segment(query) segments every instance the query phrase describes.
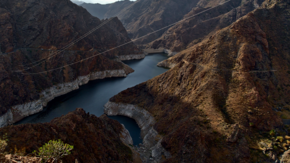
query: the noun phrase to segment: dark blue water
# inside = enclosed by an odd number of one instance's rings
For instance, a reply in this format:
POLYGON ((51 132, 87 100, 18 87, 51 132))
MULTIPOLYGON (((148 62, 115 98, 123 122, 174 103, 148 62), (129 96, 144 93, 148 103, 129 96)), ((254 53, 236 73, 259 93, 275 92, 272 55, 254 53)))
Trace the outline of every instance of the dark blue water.
MULTIPOLYGON (((104 112, 103 106, 108 102, 111 97, 128 88, 132 87, 138 84, 146 81, 160 74, 164 73, 168 69, 161 68, 156 66, 158 62, 159 62, 168 58, 165 54, 153 54, 145 57, 145 59, 141 60, 126 61, 125 63, 135 70, 135 72, 130 74, 125 78, 114 78, 91 81, 87 84, 80 87, 80 89, 67 94, 56 98, 50 102, 48 104, 44 111, 28 117, 17 123, 17 124, 32 123, 36 123, 49 122, 53 119, 61 116, 73 111, 77 108, 83 108, 85 111, 100 117, 104 112)), ((134 120, 126 117, 121 116, 109 117, 116 120, 123 124, 124 124, 129 131, 133 139, 134 145, 137 145, 142 142, 140 135, 140 130, 138 126, 134 120)))

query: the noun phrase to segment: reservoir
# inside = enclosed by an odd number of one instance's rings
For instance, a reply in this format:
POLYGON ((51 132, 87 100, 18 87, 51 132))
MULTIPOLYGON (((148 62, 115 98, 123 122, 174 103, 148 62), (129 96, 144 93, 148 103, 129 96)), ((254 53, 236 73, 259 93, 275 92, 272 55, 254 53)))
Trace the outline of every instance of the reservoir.
MULTIPOLYGON (((104 110, 103 106, 108 102, 110 98, 122 91, 153 78, 167 71, 165 68, 157 67, 157 63, 168 58, 166 54, 149 54, 144 59, 140 60, 125 61, 124 63, 128 65, 136 71, 132 73, 125 78, 110 78, 92 81, 87 84, 82 86, 77 90, 56 98, 50 102, 48 104, 44 111, 28 117, 15 124, 38 123, 49 122, 53 119, 61 116, 73 111, 77 108, 82 108, 86 111, 99 117, 104 114, 104 110)), ((134 120, 130 118, 120 116, 110 117, 111 118, 117 120, 124 125, 129 131, 133 139, 134 145, 137 145, 142 142, 140 135, 140 130, 138 126, 134 120)))

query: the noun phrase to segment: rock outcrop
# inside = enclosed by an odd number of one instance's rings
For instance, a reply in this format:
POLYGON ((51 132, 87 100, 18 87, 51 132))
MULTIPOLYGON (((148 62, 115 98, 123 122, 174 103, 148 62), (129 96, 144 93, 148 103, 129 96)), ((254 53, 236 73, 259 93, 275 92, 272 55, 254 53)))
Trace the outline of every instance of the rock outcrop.
MULTIPOLYGON (((289 106, 290 78, 289 72, 290 34, 288 29, 290 25, 290 4, 288 0, 264 2, 261 7, 241 18, 229 26, 218 31, 197 44, 175 55, 161 64, 171 66, 169 71, 150 80, 128 89, 111 98, 109 102, 119 106, 134 106, 149 113, 155 120, 153 127, 162 137, 161 146, 173 156, 164 162, 233 162, 237 163, 254 162, 272 162, 278 160, 275 153, 272 158, 266 156, 256 146, 260 140, 270 137, 269 131, 283 126, 281 119, 272 108, 283 106, 289 106)), ((119 107, 117 113, 121 115, 129 109, 119 107)), ((109 113, 114 114, 116 107, 112 106, 109 113)), ((279 153, 282 148, 273 149, 279 153)))
POLYGON ((64 163, 71 163, 76 161, 81 162, 88 162, 92 163, 101 162, 133 162, 132 152, 128 146, 121 141, 124 140, 130 140, 124 142, 130 142, 132 139, 129 134, 123 134, 128 132, 121 124, 114 120, 109 119, 108 117, 104 115, 99 118, 93 115, 88 114, 82 109, 78 108, 76 111, 68 113, 68 114, 58 118, 53 119, 52 122, 40 124, 28 124, 9 126, 0 129, 0 136, 7 134, 7 138, 9 141, 5 151, 13 154, 16 153, 24 155, 30 154, 35 150, 42 146, 50 140, 56 140, 61 139, 63 142, 74 146, 74 148, 70 154, 62 159, 64 163))
POLYGON ((78 42, 72 42, 105 22, 92 16, 83 8, 74 4, 69 0, 53 0, 49 1, 43 0, 17 0, 13 1, 5 0, 0 0, 0 45, 1 49, 0 60, 0 126, 8 123, 12 123, 26 116, 40 111, 47 102, 55 97, 76 89, 81 85, 86 83, 90 80, 99 79, 107 77, 124 77, 129 73, 134 72, 131 68, 121 62, 115 61, 116 58, 120 57, 124 59, 139 59, 144 56, 134 43, 128 43, 131 41, 126 31, 121 22, 117 18, 113 18, 107 23, 78 42), (113 48, 126 43, 128 44, 118 48, 113 48))
POLYGON ((132 60, 139 60, 145 58, 146 54, 135 54, 131 55, 123 55, 118 57, 121 61, 132 60))
MULTIPOLYGON (((9 163, 14 162, 29 163, 41 163, 42 161, 42 159, 37 157, 21 156, 14 155, 10 154, 4 155, 4 154, 2 155, 1 153, 0 158, 1 163, 9 163)), ((47 161, 48 163, 52 161, 47 161)))
POLYGON ((281 163, 289 163, 290 161, 290 153, 289 155, 290 151, 289 150, 287 151, 283 154, 281 159, 281 163))

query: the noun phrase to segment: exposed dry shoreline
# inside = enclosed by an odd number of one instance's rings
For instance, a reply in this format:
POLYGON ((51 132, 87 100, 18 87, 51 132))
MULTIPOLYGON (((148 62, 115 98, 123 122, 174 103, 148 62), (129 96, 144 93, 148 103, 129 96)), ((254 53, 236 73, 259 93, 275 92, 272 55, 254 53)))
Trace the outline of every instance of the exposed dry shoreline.
POLYGON ((125 116, 134 119, 138 125, 141 130, 141 135, 143 139, 143 143, 141 147, 140 148, 136 148, 136 151, 139 152, 141 158, 143 162, 152 162, 156 161, 158 162, 162 161, 163 157, 167 158, 171 158, 171 154, 162 147, 161 142, 163 137, 160 135, 158 133, 153 127, 156 122, 153 116, 147 111, 146 110, 134 105, 128 104, 122 104, 111 102, 110 101, 106 103, 104 113, 110 116, 113 116, 120 115, 125 116))
POLYGON ((88 75, 79 77, 75 80, 71 82, 58 84, 51 87, 42 91, 40 94, 40 99, 22 104, 13 106, 5 114, 0 117, 0 127, 2 127, 19 121, 24 118, 39 112, 41 112, 48 102, 59 96, 63 95, 75 90, 79 89, 79 86, 86 84, 90 81, 93 80, 108 78, 115 77, 125 77, 129 74, 125 69, 115 70, 105 70, 107 71, 94 72, 88 75))

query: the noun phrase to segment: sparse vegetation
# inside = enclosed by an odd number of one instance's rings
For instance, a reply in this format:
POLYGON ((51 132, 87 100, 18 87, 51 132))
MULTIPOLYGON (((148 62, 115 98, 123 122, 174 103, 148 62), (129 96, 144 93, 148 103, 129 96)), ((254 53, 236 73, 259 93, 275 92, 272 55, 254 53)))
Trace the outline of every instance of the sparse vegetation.
POLYGON ((7 135, 6 133, 2 138, 1 140, 0 138, 0 153, 3 153, 7 145, 7 140, 8 142, 7 135))
POLYGON ((50 141, 38 149, 38 153, 37 151, 32 152, 34 153, 43 159, 44 161, 52 159, 52 162, 60 159, 65 156, 70 154, 74 147, 71 145, 63 143, 61 140, 50 140, 50 141))
POLYGON ((253 127, 254 125, 253 121, 252 123, 251 121, 249 124, 250 127, 253 127))
POLYGON ((273 129, 269 132, 270 136, 275 136, 276 135, 276 131, 273 129))

